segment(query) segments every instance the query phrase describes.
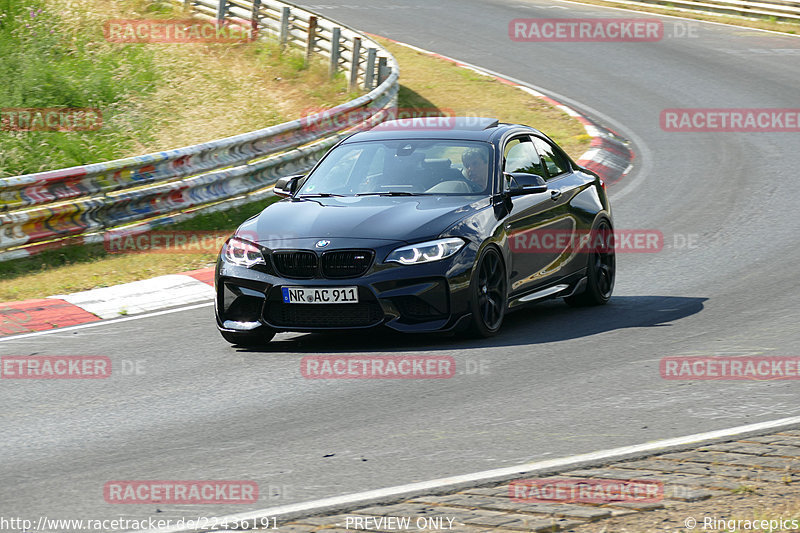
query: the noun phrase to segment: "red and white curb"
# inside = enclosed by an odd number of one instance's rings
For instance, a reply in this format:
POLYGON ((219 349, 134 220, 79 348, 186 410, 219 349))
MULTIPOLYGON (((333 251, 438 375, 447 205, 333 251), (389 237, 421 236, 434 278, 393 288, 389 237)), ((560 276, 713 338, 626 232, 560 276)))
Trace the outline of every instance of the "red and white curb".
MULTIPOLYGON (((213 267, 180 274, 161 276, 146 280, 65 295, 58 295, 47 298, 0 304, 0 337, 67 327, 105 319, 138 314, 184 305, 210 301, 214 298, 213 281, 213 267)), ((614 184, 623 178, 632 168, 633 153, 627 144, 619 135, 582 114, 539 91, 500 75, 461 61, 397 41, 391 41, 421 53, 445 60, 524 91, 553 105, 582 123, 587 134, 592 137, 589 149, 576 162, 600 175, 606 184, 614 184)))
POLYGON ((634 154, 625 140, 614 131, 541 92, 498 74, 465 62, 411 45, 376 35, 370 36, 385 39, 423 54, 453 63, 460 67, 469 69, 481 75, 492 78, 502 83, 522 90, 529 94, 545 101, 582 123, 587 134, 592 138, 589 149, 577 159, 576 163, 600 175, 606 184, 614 184, 623 178, 632 168, 634 154))
POLYGON ((154 278, 64 295, 58 295, 45 298, 0 304, 0 337, 67 327, 129 315, 139 314, 162 309, 212 300, 214 296, 213 282, 214 268, 208 268, 178 274, 159 276, 154 278))

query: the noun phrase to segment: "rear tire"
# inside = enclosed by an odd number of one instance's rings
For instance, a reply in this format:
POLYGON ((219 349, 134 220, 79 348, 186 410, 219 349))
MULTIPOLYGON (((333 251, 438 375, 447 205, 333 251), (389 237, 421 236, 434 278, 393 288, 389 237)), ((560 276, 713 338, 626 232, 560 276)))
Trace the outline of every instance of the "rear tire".
POLYGON ((275 331, 269 330, 265 328, 260 328, 256 331, 252 332, 240 332, 220 331, 220 333, 226 341, 233 345, 244 347, 254 347, 265 346, 275 336, 275 331))
POLYGON ((613 229, 608 221, 603 219, 592 229, 592 249, 589 253, 587 268, 587 285, 583 293, 563 298, 569 306, 578 307, 604 305, 609 301, 613 292, 615 280, 615 258, 613 229), (602 242, 599 246, 597 241, 602 242))
POLYGON ((505 270, 501 255, 495 247, 489 245, 482 253, 473 272, 470 284, 472 320, 468 327, 466 332, 469 336, 483 338, 495 335, 501 328, 505 313, 507 302, 507 282, 505 270))

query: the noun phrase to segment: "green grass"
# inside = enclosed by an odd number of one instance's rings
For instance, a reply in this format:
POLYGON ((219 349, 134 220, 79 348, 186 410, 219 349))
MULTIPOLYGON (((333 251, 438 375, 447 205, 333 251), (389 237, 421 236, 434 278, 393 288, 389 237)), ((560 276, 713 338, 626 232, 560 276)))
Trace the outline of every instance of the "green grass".
MULTIPOLYGON (((95 107, 104 109, 105 126, 100 130, 88 132, 18 132, 0 131, 0 176, 15 175, 115 158, 134 142, 116 118, 130 99, 143 98, 154 91, 158 74, 152 51, 144 47, 114 47, 94 46, 99 36, 90 32, 75 34, 67 33, 59 17, 41 0, 0 0, 0 80, 0 108, 38 108, 47 107, 90 108, 95 107), (121 66, 134 63, 138 67, 123 77, 119 76, 121 66)), ((142 135, 147 136, 147 129, 142 127, 142 135)), ((137 120, 132 126, 141 125, 137 120)))

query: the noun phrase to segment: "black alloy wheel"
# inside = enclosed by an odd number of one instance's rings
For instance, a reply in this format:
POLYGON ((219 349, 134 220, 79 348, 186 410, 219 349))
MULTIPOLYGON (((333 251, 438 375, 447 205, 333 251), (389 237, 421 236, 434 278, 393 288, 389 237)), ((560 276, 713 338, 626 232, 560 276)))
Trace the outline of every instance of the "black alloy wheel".
POLYGON ((507 283, 504 265, 500 254, 495 247, 491 246, 485 249, 474 272, 471 284, 472 298, 472 312, 473 316, 470 333, 480 337, 488 337, 497 333, 501 327, 505 314, 507 302, 507 283))
POLYGON ((613 230, 608 220, 602 219, 592 231, 592 246, 587 265, 587 285, 585 291, 579 294, 563 298, 570 306, 581 306, 604 305, 610 300, 614 288, 616 263, 615 261, 614 236, 613 230))

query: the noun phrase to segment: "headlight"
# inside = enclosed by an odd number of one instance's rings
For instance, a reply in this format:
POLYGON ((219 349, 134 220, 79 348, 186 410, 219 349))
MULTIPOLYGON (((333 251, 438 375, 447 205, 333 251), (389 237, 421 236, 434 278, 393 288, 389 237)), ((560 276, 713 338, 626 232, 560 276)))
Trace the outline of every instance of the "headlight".
POLYGON ((224 246, 222 254, 225 261, 239 266, 250 267, 260 264, 266 264, 263 255, 258 247, 251 243, 236 237, 231 237, 224 246))
POLYGON ((396 249, 387 256, 385 262, 394 262, 406 265, 425 263, 436 261, 452 256, 464 246, 465 241, 459 238, 446 238, 412 245, 404 246, 396 249))

